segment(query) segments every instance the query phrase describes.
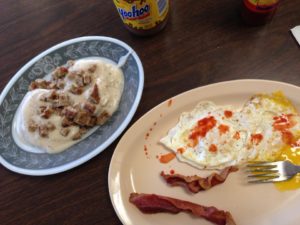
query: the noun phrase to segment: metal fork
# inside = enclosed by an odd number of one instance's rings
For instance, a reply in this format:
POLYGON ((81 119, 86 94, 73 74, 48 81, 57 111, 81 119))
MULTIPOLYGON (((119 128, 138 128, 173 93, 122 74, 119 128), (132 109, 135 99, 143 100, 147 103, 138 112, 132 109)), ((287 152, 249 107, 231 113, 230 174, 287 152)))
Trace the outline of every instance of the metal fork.
POLYGON ((248 172, 253 174, 248 176, 249 180, 248 182, 251 183, 263 183, 278 182, 285 181, 290 179, 298 173, 300 173, 300 166, 295 165, 288 161, 278 161, 276 162, 256 162, 250 163, 246 165, 247 169, 247 173, 248 172))

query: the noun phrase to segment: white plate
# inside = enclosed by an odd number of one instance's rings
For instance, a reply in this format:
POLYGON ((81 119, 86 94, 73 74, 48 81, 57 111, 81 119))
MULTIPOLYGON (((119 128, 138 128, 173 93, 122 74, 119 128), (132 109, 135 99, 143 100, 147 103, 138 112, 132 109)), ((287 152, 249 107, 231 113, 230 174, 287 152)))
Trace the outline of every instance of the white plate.
POLYGON ((111 161, 108 178, 110 195, 114 208, 120 220, 126 225, 181 225, 185 224, 192 225, 207 225, 212 224, 204 219, 194 217, 185 213, 175 215, 163 213, 149 215, 141 213, 137 208, 127 201, 131 192, 144 193, 153 193, 181 199, 208 206, 213 206, 231 212, 238 225, 294 225, 299 224, 300 218, 299 210, 300 204, 300 190, 281 192, 277 190, 273 184, 251 185, 246 183, 242 172, 232 173, 224 183, 209 190, 195 194, 190 194, 180 187, 171 187, 166 184, 159 175, 162 170, 168 173, 172 168, 177 172, 185 175, 202 174, 202 172, 186 164, 180 162, 176 159, 167 164, 161 164, 155 156, 169 152, 157 142, 166 134, 168 130, 176 124, 181 113, 192 109, 200 100, 210 100, 222 105, 232 105, 239 107, 254 94, 263 92, 270 93, 277 90, 283 91, 290 100, 294 103, 298 110, 300 109, 300 87, 280 82, 261 80, 237 80, 214 84, 194 89, 172 98, 172 105, 168 99, 150 111, 134 124, 123 137, 116 148, 111 161), (144 150, 145 145, 149 151, 147 156, 144 150), (150 137, 145 138, 148 132, 150 137))
POLYGON ((104 150, 119 136, 129 123, 133 116, 136 110, 141 98, 144 82, 144 74, 142 65, 139 58, 132 48, 122 41, 113 38, 100 36, 91 36, 89 37, 82 37, 69 40, 54 46, 43 52, 31 60, 18 71, 6 86, 2 92, 0 98, 0 163, 8 169, 18 173, 29 175, 46 175, 53 174, 65 171, 75 167, 89 160, 104 150), (63 65, 69 60, 76 60, 90 57, 98 57, 103 58, 119 65, 124 75, 124 88, 118 109, 106 123, 98 128, 90 135, 61 153, 53 154, 30 152, 24 150, 22 146, 17 144, 12 134, 12 128, 13 118, 20 103, 27 92, 30 82, 38 78, 42 78, 51 72, 58 66, 63 65))

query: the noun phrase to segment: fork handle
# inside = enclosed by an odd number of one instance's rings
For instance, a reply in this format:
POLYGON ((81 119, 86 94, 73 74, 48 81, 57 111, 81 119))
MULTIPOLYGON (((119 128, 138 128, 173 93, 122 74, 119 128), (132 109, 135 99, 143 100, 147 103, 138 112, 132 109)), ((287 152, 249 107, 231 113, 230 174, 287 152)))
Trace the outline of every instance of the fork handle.
POLYGON ((294 174, 299 173, 300 173, 300 166, 298 165, 294 165, 293 170, 294 174))

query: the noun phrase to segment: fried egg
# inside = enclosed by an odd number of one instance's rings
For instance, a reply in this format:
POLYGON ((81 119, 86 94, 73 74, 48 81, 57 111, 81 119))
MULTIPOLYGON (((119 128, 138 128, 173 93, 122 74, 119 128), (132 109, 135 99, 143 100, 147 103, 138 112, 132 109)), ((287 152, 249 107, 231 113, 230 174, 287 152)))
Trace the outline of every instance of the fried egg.
POLYGON ((277 92, 270 95, 262 94, 255 95, 248 100, 241 109, 236 109, 232 106, 220 106, 208 101, 198 103, 196 107, 191 111, 182 113, 177 124, 171 129, 166 136, 161 139, 161 143, 176 153, 177 158, 181 161, 201 169, 222 169, 228 166, 237 165, 241 165, 248 161, 272 161, 278 158, 284 146, 293 144, 299 136, 300 126, 300 119, 295 108, 287 98, 281 92, 277 92))

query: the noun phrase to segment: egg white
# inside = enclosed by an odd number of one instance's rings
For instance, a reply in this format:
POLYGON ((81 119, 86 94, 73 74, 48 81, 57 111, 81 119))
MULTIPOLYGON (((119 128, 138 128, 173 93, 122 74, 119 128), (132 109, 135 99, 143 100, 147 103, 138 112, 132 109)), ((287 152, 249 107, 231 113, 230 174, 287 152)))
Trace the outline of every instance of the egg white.
POLYGON ((168 134, 159 141, 174 152, 179 160, 201 169, 222 169, 228 166, 237 165, 241 165, 248 161, 256 160, 263 161, 275 160, 280 153, 280 151, 285 144, 282 139, 282 133, 273 129, 274 116, 285 114, 294 114, 293 120, 297 121, 296 125, 290 130, 294 135, 299 136, 300 126, 300 117, 295 112, 295 108, 282 96, 255 95, 240 109, 235 109, 231 106, 220 106, 208 101, 198 103, 196 107, 191 111, 182 113, 177 124, 173 128, 169 130, 168 134), (216 125, 212 129, 208 131, 204 137, 199 137, 195 146, 191 144, 190 136, 198 121, 212 116, 216 121, 216 125), (220 133, 218 128, 221 124, 230 127, 226 133, 220 133), (260 135, 264 138, 256 142, 251 135, 260 135), (228 118, 223 113, 228 110, 233 112, 232 117, 228 118), (217 147, 217 151, 211 152, 209 147, 213 144, 217 147), (234 138, 236 133, 239 133, 239 138, 234 138), (179 149, 184 149, 184 151, 179 151, 179 149))

